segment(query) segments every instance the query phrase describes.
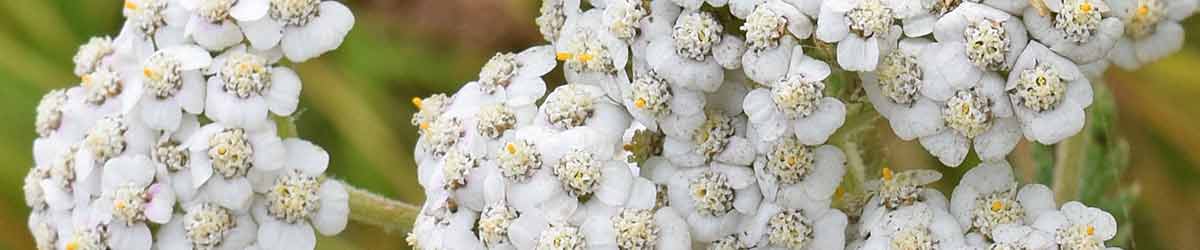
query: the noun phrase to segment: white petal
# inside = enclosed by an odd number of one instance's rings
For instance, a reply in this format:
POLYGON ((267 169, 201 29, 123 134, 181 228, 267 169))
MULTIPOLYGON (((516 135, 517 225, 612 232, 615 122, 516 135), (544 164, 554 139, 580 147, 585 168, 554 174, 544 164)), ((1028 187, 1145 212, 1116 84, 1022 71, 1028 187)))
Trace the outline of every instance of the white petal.
POLYGON ((827 97, 822 100, 816 112, 806 118, 797 119, 794 124, 794 131, 799 141, 807 145, 815 145, 822 144, 839 128, 845 123, 846 106, 840 101, 831 97, 827 97))
POLYGON ((265 50, 275 47, 283 37, 284 25, 270 17, 266 17, 253 21, 239 21, 239 25, 244 32, 246 38, 255 49, 265 50))
POLYGON ((202 112, 204 108, 206 80, 201 72, 193 70, 194 71, 188 71, 183 73, 183 78, 182 87, 175 97, 181 108, 185 111, 192 114, 198 114, 202 112))
POLYGON ((169 53, 179 59, 181 63, 180 67, 183 70, 197 70, 208 66, 212 63, 212 58, 208 51, 194 45, 185 45, 183 46, 172 47, 167 49, 163 53, 169 53))
POLYGON ((299 250, 314 249, 316 244, 316 239, 312 228, 307 223, 289 224, 277 221, 267 221, 260 223, 262 224, 258 231, 258 244, 262 249, 269 250, 274 250, 295 249, 299 250))
POLYGON ((1012 118, 998 118, 993 121, 992 126, 988 131, 975 138, 974 143, 975 149, 980 158, 986 161, 997 160, 1001 160, 1013 150, 1019 142, 1021 137, 1021 132, 1018 122, 1012 118))
POLYGON ((349 210, 348 195, 344 187, 341 182, 334 180, 326 180, 321 186, 318 192, 321 206, 312 219, 312 224, 321 235, 332 236, 338 234, 345 228, 348 220, 349 210))
POLYGON ((342 4, 334 1, 322 1, 319 8, 320 16, 311 20, 307 25, 297 28, 287 28, 283 37, 281 46, 288 59, 295 62, 303 62, 339 47, 345 37, 351 29, 355 22, 355 18, 349 9, 342 4))
POLYGON ((268 0, 240 0, 229 10, 232 17, 240 21, 248 21, 257 20, 264 17, 267 13, 269 8, 269 4, 268 0))
POLYGON ((323 174, 329 162, 329 154, 323 149, 308 141, 295 138, 290 138, 283 141, 284 147, 287 153, 287 167, 298 169, 305 174, 312 176, 319 176, 323 174))
POLYGON ((299 96, 302 88, 301 81, 298 75, 289 68, 283 67, 273 67, 271 77, 271 84, 270 88, 264 97, 271 112, 281 116, 286 116, 290 115, 295 111, 299 101, 299 96))
POLYGON ((242 41, 244 37, 240 27, 236 25, 233 21, 226 20, 218 24, 211 23, 198 17, 193 17, 188 23, 187 30, 187 34, 198 44, 210 50, 216 51, 224 49, 237 44, 242 41))
POLYGON ((837 45, 838 54, 837 59, 839 64, 845 69, 851 71, 869 71, 874 70, 878 63, 879 51, 879 46, 877 38, 873 36, 869 38, 864 39, 856 35, 849 35, 837 45))
POLYGON ((108 245, 114 249, 135 250, 149 250, 153 244, 150 229, 143 223, 139 223, 129 226, 118 223, 115 225, 110 225, 109 229, 112 237, 108 240, 108 245))
POLYGON ((921 145, 932 154, 937 157, 944 164, 948 166, 955 167, 959 165, 966 157, 969 147, 969 140, 953 131, 945 131, 938 134, 920 138, 921 145))
POLYGON ((175 98, 164 99, 150 98, 145 98, 141 104, 141 116, 148 127, 159 130, 174 130, 179 128, 182 117, 181 107, 175 98))

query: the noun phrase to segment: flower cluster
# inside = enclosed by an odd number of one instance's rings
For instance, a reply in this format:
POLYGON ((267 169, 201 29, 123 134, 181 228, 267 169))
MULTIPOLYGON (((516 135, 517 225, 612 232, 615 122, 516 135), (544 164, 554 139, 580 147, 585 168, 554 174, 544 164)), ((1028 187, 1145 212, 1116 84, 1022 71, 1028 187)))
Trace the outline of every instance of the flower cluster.
POLYGON ((330 157, 322 148, 298 138, 280 138, 274 119, 286 119, 296 111, 301 89, 300 77, 281 60, 300 63, 338 48, 355 22, 351 11, 339 2, 314 0, 126 0, 123 5, 125 24, 117 37, 95 37, 80 47, 74 58, 74 73, 81 79, 78 85, 46 94, 37 107, 36 133, 33 150, 36 165, 29 171, 24 184, 26 202, 33 210, 28 224, 39 249, 95 250, 101 249, 314 249, 317 232, 331 236, 343 230, 348 220, 348 194, 342 183, 323 177, 330 157))
POLYGON ((1005 158, 1022 139, 1053 145, 1080 132, 1093 97, 1091 81, 1113 63, 1130 70, 1178 50, 1183 39, 1177 22, 1195 12, 1196 2, 1185 0, 1106 1, 1102 0, 913 0, 543 0, 536 22, 547 43, 516 53, 499 53, 484 65, 478 78, 451 95, 440 94, 412 100, 419 110, 411 120, 421 133, 416 150, 419 178, 427 198, 407 240, 419 249, 1101 249, 1115 235, 1116 223, 1109 213, 1073 201, 1058 207, 1049 188, 1036 184, 1018 185, 1005 158), (868 201, 853 208, 834 208, 849 159, 839 146, 827 145, 852 112, 862 112, 864 104, 889 121, 897 138, 918 141, 946 166, 961 166, 972 149, 982 163, 969 171, 949 198, 926 185, 942 178, 935 170, 881 171, 880 179, 869 183, 868 201), (548 92, 542 77, 558 67, 560 60, 566 83, 548 92))

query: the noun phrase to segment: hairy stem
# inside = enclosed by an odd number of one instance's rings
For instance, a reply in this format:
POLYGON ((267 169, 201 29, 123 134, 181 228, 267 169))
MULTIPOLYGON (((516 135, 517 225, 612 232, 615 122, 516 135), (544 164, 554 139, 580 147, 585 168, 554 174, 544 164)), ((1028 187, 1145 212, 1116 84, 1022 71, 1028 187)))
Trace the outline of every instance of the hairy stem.
MULTIPOLYGON (((1053 188, 1056 197, 1059 203, 1066 201, 1077 200, 1079 193, 1082 176, 1082 168, 1086 161, 1087 148, 1092 142, 1092 130, 1094 130, 1094 122, 1087 121, 1082 131, 1076 135, 1059 143, 1056 149, 1053 188)), ((1089 109, 1086 117, 1091 117, 1095 114, 1089 109)))
POLYGON ((350 215, 350 220, 363 224, 381 228, 390 233, 397 232, 406 232, 410 230, 417 216, 420 212, 420 207, 394 200, 366 190, 351 186, 347 184, 346 189, 349 195, 350 215))

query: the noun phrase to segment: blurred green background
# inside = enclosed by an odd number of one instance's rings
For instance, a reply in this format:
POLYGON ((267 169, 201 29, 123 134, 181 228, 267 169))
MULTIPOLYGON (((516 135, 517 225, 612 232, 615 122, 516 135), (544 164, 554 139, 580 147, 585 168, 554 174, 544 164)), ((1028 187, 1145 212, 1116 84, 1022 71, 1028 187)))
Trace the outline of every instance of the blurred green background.
MULTIPOLYGON (((414 109, 409 103, 411 97, 453 91, 464 82, 475 79, 479 68, 495 51, 516 51, 542 41, 533 22, 540 0, 355 0, 346 2, 357 16, 357 24, 340 49, 317 60, 294 66, 302 77, 304 88, 298 125, 301 136, 326 148, 332 154, 331 174, 350 183, 401 200, 419 204, 421 193, 415 180, 412 153, 417 134, 408 121, 414 109)), ((1120 183, 1100 190, 1088 202, 1096 204, 1129 204, 1126 210, 1113 212, 1131 220, 1119 225, 1133 235, 1123 246, 1138 249, 1200 249, 1200 188, 1200 102, 1200 21, 1189 21, 1188 43, 1180 53, 1136 72, 1109 71, 1106 81, 1116 101, 1119 134, 1128 140, 1131 151, 1128 171, 1110 176, 1120 183)), ((21 191, 22 180, 31 165, 34 108, 41 96, 49 90, 79 84, 73 75, 71 59, 78 46, 91 36, 116 35, 122 20, 119 0, 54 0, 0 1, 0 119, 0 161, 5 167, 0 168, 0 249, 31 249, 33 245, 25 225, 28 212, 21 191)), ((318 249, 405 249, 404 232, 385 232, 353 222, 341 236, 321 239, 318 249)), ((887 149, 886 158, 894 165, 934 167, 936 163, 915 143, 897 141, 886 133, 878 133, 887 149)), ((1040 174, 1035 166, 1043 147, 1023 143, 1011 158, 1023 183, 1035 182, 1040 174)), ((557 72, 548 80, 552 85, 563 82, 557 72)), ((943 180, 943 192, 954 183, 943 180)))

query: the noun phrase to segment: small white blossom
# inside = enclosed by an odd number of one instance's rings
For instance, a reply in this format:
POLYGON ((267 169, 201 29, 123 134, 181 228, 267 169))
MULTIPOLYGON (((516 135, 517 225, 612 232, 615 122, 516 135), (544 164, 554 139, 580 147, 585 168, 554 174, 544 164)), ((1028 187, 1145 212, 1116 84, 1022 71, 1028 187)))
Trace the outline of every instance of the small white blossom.
POLYGON ((687 220, 694 241, 703 242, 712 242, 726 235, 738 232, 738 225, 755 213, 758 209, 762 196, 756 183, 753 170, 747 167, 714 163, 710 167, 694 168, 679 171, 670 180, 666 180, 670 206, 687 220))
MULTIPOLYGON (((1004 80, 996 73, 987 72, 982 75, 980 80, 964 85, 951 84, 944 82, 930 82, 930 71, 934 71, 946 64, 931 57, 921 60, 928 64, 922 64, 927 83, 921 88, 921 92, 939 106, 940 111, 938 132, 927 136, 920 137, 920 142, 925 149, 935 156, 946 166, 958 166, 965 158, 968 152, 973 146, 979 157, 985 161, 999 160, 1012 151, 1020 140, 1021 126, 1013 114, 1013 108, 1004 89, 1004 80)), ((938 46, 925 49, 929 52, 938 46)))
POLYGON ((1105 59, 1108 53, 1124 33, 1124 26, 1118 17, 1109 16, 1110 10, 1108 4, 1100 0, 1046 0, 1050 14, 1044 15, 1036 8, 1029 8, 1025 10, 1023 18, 1031 36, 1040 41, 1052 50, 1080 64, 1085 64, 1105 59))
POLYGON ((179 1, 171 0, 125 0, 122 13, 126 19, 121 32, 116 41, 121 46, 137 49, 149 47, 156 47, 163 48, 186 43, 185 30, 189 15, 188 11, 182 7, 179 1))
POLYGON ((349 197, 342 183, 336 180, 322 178, 329 162, 328 154, 322 149, 306 141, 298 139, 289 139, 284 142, 287 150, 286 164, 278 171, 273 173, 266 179, 272 182, 265 191, 260 199, 256 199, 251 211, 259 226, 257 234, 257 244, 264 249, 314 249, 316 242, 314 229, 322 235, 329 236, 341 232, 346 226, 350 210, 348 201, 349 197))
POLYGON ((102 192, 100 198, 93 203, 93 207, 107 225, 107 240, 111 243, 130 244, 128 249, 150 249, 152 242, 152 237, 147 222, 162 224, 171 220, 173 207, 176 201, 174 194, 171 188, 160 180, 156 180, 157 171, 150 159, 142 155, 117 158, 108 162, 103 173, 102 192))
MULTIPOLYGON (((268 50, 278 46, 289 60, 295 62, 303 62, 321 55, 339 47, 355 23, 355 18, 348 7, 337 1, 309 0, 267 0, 268 8, 265 16, 252 20, 262 3, 251 3, 259 0, 249 0, 248 9, 244 20, 235 17, 243 33, 253 48, 260 50, 268 50)), ((242 5, 239 0, 238 7, 242 5)))
POLYGON ((988 239, 995 239, 998 234, 996 231, 998 226, 1006 224, 1029 225, 1041 214, 1055 209, 1053 193, 1048 187, 1038 184, 1025 185, 1018 190, 1018 186, 1013 176, 1013 170, 1005 160, 993 163, 984 163, 973 168, 965 174, 954 191, 950 203, 950 211, 968 233, 975 232, 980 233, 988 239))
POLYGON ((754 164, 754 168, 758 184, 766 201, 790 208, 802 208, 809 211, 814 211, 820 208, 828 208, 845 172, 845 156, 840 149, 828 145, 812 146, 804 145, 792 136, 788 136, 772 143, 764 149, 754 164))
POLYGON ((889 44, 895 44, 902 32, 900 26, 895 24, 897 16, 897 2, 880 0, 850 0, 848 1, 825 1, 821 7, 816 34, 816 38, 824 42, 837 44, 837 57, 838 63, 843 69, 851 71, 874 71, 877 65, 880 56, 890 52, 889 44))
POLYGON ((1006 89, 1012 101, 1013 111, 1020 122, 1026 138, 1045 144, 1054 144, 1082 131, 1085 121, 1084 109, 1091 105, 1093 96, 1091 84, 1088 79, 1073 62, 1056 54, 1039 43, 1034 42, 1027 47, 1010 74, 1006 89))
POLYGON ((1110 240, 1116 235, 1117 229, 1116 221, 1111 214, 1097 208, 1089 207, 1079 202, 1072 201, 1066 203, 1058 210, 1044 214, 1038 217, 1032 226, 1037 230, 1053 234, 1054 243, 1061 249, 1106 249, 1104 242, 1110 240))
POLYGON ((1108 1, 1114 15, 1119 17, 1124 24, 1124 35, 1118 39, 1114 48, 1108 55, 1110 61, 1122 68, 1128 70, 1135 70, 1146 64, 1154 62, 1181 49, 1184 41, 1184 30, 1180 23, 1184 18, 1191 16, 1196 10, 1198 3, 1194 1, 1184 0, 1131 0, 1129 1, 1108 1))
POLYGON ((965 246, 966 242, 962 230, 951 215, 946 211, 944 203, 938 204, 929 204, 925 202, 919 202, 909 206, 905 206, 893 211, 885 212, 881 218, 880 223, 869 229, 869 236, 865 242, 862 249, 867 250, 907 249, 958 249, 965 246))
POLYGON ((132 90, 137 90, 139 102, 137 110, 147 126, 154 129, 171 131, 179 129, 184 112, 191 114, 198 114, 203 111, 205 100, 205 79, 200 70, 211 65, 212 59, 208 52, 199 47, 192 45, 183 45, 159 50, 151 55, 142 62, 140 71, 126 76, 125 80, 131 83, 132 90))
POLYGON ((746 235, 751 242, 758 248, 765 249, 842 249, 845 245, 845 228, 848 222, 846 215, 836 209, 824 208, 813 210, 809 210, 781 207, 771 203, 763 203, 752 220, 752 225, 746 235))
POLYGON ((207 116, 220 123, 235 127, 258 127, 269 121, 268 112, 281 116, 287 116, 295 112, 299 99, 301 88, 300 78, 292 69, 276 65, 280 55, 264 51, 257 51, 241 46, 237 46, 216 57, 208 70, 213 76, 208 78, 204 111, 207 116))
POLYGON ((254 190, 260 190, 271 183, 252 183, 250 179, 264 176, 283 167, 291 150, 285 151, 286 146, 276 135, 275 126, 252 129, 223 126, 217 122, 203 127, 186 142, 192 164, 190 168, 192 188, 198 191, 195 199, 206 200, 234 209, 244 211, 250 204, 254 190))
MULTIPOLYGON (((191 13, 187 21, 184 34, 200 45, 210 50, 219 51, 242 42, 244 37, 243 30, 237 22, 249 22, 256 21, 266 16, 270 7, 269 0, 180 0, 180 5, 191 13)), ((246 32, 263 32, 260 30, 246 30, 246 32)))
POLYGON ((751 125, 758 133, 759 139, 766 141, 773 141, 783 136, 793 134, 803 143, 809 145, 823 144, 834 132, 843 125, 846 111, 845 106, 840 100, 824 95, 825 81, 831 72, 829 66, 822 62, 802 54, 799 48, 793 52, 791 67, 788 74, 777 81, 766 83, 767 88, 754 89, 746 96, 743 105, 751 125))
POLYGON ((930 67, 924 71, 926 81, 931 85, 947 84, 962 87, 977 82, 989 72, 1009 71, 1028 42, 1028 36, 1025 28, 1020 19, 1001 11, 984 5, 972 3, 961 3, 958 8, 945 15, 936 25, 934 35, 939 44, 924 51, 928 59, 922 59, 922 65, 930 67))
POLYGON ((645 53, 648 65, 669 83, 677 84, 684 88, 707 92, 716 92, 725 78, 725 67, 720 62, 734 61, 742 54, 735 50, 719 49, 728 46, 740 47, 740 39, 726 33, 714 14, 706 11, 684 11, 675 16, 664 16, 653 21, 666 23, 653 25, 669 25, 672 30, 648 34, 650 41, 645 53))
POLYGON ((862 72, 858 74, 863 81, 863 88, 872 104, 882 117, 888 120, 895 134, 902 140, 910 140, 935 133, 940 126, 938 117, 941 113, 940 108, 930 99, 921 94, 922 90, 929 82, 925 80, 920 59, 922 53, 931 46, 931 42, 925 39, 909 38, 900 41, 897 49, 883 56, 876 70, 872 72, 862 72))

